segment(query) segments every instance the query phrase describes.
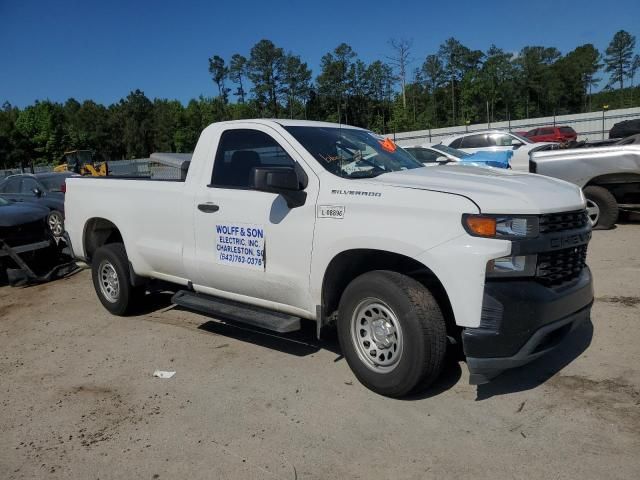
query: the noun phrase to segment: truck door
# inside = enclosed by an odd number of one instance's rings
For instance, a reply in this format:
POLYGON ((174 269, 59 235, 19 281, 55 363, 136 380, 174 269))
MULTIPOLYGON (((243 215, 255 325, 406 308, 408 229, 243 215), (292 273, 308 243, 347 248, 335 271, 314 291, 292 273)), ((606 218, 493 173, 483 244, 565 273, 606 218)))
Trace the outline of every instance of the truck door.
POLYGON ((223 131, 220 137, 212 171, 205 172, 210 177, 209 185, 200 187, 194 198, 195 251, 198 264, 196 280, 203 292, 241 300, 243 296, 295 307, 313 313, 309 290, 309 279, 315 217, 315 205, 319 186, 317 177, 288 142, 273 128, 253 124, 239 125, 223 131), (253 168, 260 166, 291 166, 297 169, 300 181, 304 183, 307 196, 304 205, 290 209, 280 194, 254 190, 250 180, 253 168))

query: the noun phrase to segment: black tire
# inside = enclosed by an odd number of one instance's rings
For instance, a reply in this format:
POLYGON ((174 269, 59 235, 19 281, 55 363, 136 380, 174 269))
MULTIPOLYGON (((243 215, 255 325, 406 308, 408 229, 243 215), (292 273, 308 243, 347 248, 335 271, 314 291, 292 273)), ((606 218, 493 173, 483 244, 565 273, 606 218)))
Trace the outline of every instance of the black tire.
MULTIPOLYGON (((338 336, 342 351, 350 367, 360 382, 374 392, 391 397, 402 397, 418 387, 425 388, 439 376, 443 366, 447 343, 445 322, 440 307, 428 289, 414 279, 395 272, 382 270, 365 273, 353 280, 346 288, 341 298, 338 315, 338 336), (400 325, 401 339, 401 353, 391 371, 381 371, 363 351, 358 339, 358 333, 352 333, 361 328, 359 323, 366 320, 365 316, 359 319, 356 310, 360 311, 366 303, 373 300, 379 301, 384 307, 388 307, 400 325)), ((362 330, 358 330, 362 338, 362 330)))
POLYGON ((589 186, 584 189, 584 194, 587 200, 595 203, 599 211, 597 222, 593 226, 594 228, 603 229, 610 229, 616 224, 619 214, 618 204, 614 196, 605 188, 597 186, 589 186))
POLYGON ((92 275, 94 287, 97 295, 103 305, 110 313, 120 316, 125 316, 132 313, 137 305, 141 297, 144 293, 144 289, 132 286, 130 278, 129 264, 125 248, 122 243, 111 243, 98 248, 93 257, 92 262, 92 275), (113 286, 101 286, 103 280, 108 283, 107 279, 101 279, 102 274, 106 271, 112 271, 117 278, 117 295, 108 296, 108 288, 114 291, 113 286))

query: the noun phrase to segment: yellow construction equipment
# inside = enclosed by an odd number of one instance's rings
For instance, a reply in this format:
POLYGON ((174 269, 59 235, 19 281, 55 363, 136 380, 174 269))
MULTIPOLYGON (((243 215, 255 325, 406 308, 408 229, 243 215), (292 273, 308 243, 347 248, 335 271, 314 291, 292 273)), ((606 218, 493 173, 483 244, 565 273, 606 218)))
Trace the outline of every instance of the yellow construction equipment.
POLYGON ((64 158, 65 162, 55 167, 54 172, 72 171, 81 175, 94 176, 108 176, 108 169, 107 162, 103 162, 95 163, 93 160, 93 153, 89 150, 72 150, 64 153, 64 158))

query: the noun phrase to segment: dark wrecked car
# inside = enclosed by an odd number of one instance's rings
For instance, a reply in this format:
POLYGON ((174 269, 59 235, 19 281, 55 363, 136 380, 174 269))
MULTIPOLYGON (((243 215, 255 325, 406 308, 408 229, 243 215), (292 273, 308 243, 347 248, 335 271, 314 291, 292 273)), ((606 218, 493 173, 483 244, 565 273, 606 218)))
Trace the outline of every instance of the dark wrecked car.
POLYGON ((65 181, 70 177, 75 175, 71 172, 50 172, 37 174, 18 174, 10 176, 0 182, 0 195, 7 200, 32 203, 49 208, 48 223, 50 228, 55 237, 61 237, 64 230, 64 215, 65 181))
POLYGON ((44 250, 54 248, 54 244, 50 230, 47 223, 47 218, 49 214, 49 208, 22 202, 12 202, 0 197, 0 283, 4 283, 6 279, 6 268, 22 268, 16 261, 16 256, 19 256, 19 260, 29 263, 30 259, 39 253, 46 254, 44 250))

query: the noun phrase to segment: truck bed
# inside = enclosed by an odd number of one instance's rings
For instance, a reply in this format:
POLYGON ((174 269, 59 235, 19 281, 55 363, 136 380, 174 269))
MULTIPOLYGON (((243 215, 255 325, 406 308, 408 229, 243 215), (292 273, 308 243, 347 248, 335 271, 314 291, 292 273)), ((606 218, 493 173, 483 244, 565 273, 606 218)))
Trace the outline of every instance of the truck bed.
POLYGON ((130 160, 121 160, 109 162, 109 177, 114 177, 124 179, 145 179, 169 181, 185 181, 192 156, 192 154, 176 153, 165 153, 157 152, 152 154, 149 158, 145 158, 130 160))

